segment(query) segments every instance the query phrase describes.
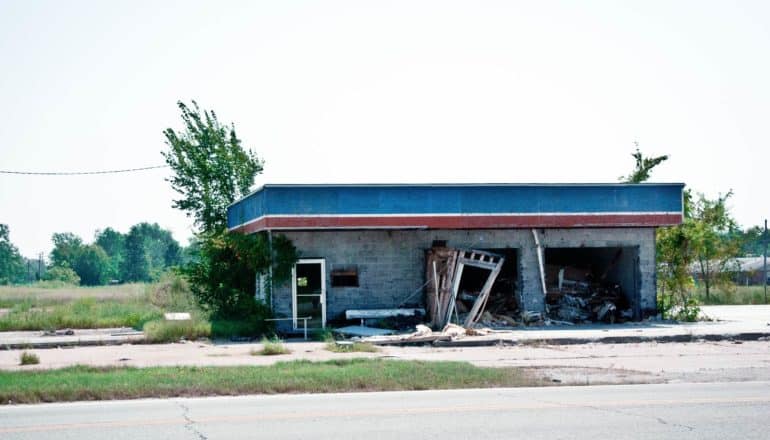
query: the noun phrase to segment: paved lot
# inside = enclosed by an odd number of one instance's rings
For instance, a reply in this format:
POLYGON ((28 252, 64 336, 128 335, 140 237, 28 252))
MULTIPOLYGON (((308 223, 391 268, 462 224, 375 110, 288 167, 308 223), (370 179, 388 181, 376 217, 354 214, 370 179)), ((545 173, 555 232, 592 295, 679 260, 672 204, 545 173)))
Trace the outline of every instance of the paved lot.
POLYGON ((289 355, 269 356, 253 356, 250 352, 261 348, 261 344, 216 344, 188 342, 175 344, 86 347, 34 350, 42 363, 34 366, 18 366, 20 350, 0 351, 0 369, 20 369, 57 368, 79 364, 106 366, 126 365, 139 367, 185 365, 266 365, 281 361, 304 359, 316 361, 354 357, 380 357, 394 359, 467 361, 480 366, 507 366, 530 367, 540 375, 566 383, 582 384, 591 383, 632 383, 770 380, 770 342, 758 341, 737 343, 726 341, 713 342, 681 343, 590 344, 574 345, 532 345, 497 347, 447 348, 423 347, 382 347, 379 353, 334 353, 325 349, 325 344, 314 342, 290 342, 285 345, 293 352, 289 355))
MULTIPOLYGON (((187 342, 174 344, 94 346, 34 349, 42 363, 32 366, 19 366, 20 350, 0 350, 0 369, 36 369, 59 368, 79 364, 106 366, 126 365, 139 367, 185 365, 266 365, 281 361, 304 359, 316 361, 354 357, 380 357, 398 359, 467 361, 480 366, 514 366, 531 368, 538 374, 563 383, 583 384, 590 383, 632 383, 770 380, 770 344, 767 340, 751 341, 704 341, 684 343, 591 343, 575 345, 553 345, 538 336, 545 332, 569 333, 582 332, 616 335, 635 330, 650 331, 641 323, 639 330, 629 326, 623 328, 558 330, 523 330, 515 334, 532 333, 530 338, 516 337, 522 344, 511 346, 463 347, 440 348, 432 347, 382 347, 378 353, 333 353, 325 349, 325 344, 314 342, 287 342, 292 354, 276 356, 255 356, 250 353, 261 348, 259 343, 236 344, 232 343, 187 342)), ((687 325, 661 324, 662 328, 673 327, 677 333, 689 328, 712 329, 723 328, 766 329, 770 306, 726 306, 705 308, 706 313, 723 321, 699 323, 691 327, 687 325)))

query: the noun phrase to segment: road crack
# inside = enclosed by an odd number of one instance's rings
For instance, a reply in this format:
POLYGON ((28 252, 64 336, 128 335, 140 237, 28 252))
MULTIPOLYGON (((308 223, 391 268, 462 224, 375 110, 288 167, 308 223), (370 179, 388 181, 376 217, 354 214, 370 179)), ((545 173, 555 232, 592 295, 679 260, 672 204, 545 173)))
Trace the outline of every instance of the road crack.
POLYGON ((190 432, 194 435, 200 440, 208 440, 208 437, 201 432, 196 428, 196 422, 191 418, 189 414, 190 410, 185 404, 180 401, 174 401, 179 407, 182 411, 182 416, 185 421, 184 428, 190 432))
POLYGON ((679 428, 691 432, 695 431, 695 427, 675 422, 670 422, 661 417, 655 416, 650 416, 629 411, 626 411, 614 408, 596 406, 588 404, 573 404, 562 402, 539 399, 532 399, 539 402, 548 404, 568 406, 578 408, 585 408, 592 409, 597 411, 611 413, 628 416, 654 420, 660 424, 679 428))

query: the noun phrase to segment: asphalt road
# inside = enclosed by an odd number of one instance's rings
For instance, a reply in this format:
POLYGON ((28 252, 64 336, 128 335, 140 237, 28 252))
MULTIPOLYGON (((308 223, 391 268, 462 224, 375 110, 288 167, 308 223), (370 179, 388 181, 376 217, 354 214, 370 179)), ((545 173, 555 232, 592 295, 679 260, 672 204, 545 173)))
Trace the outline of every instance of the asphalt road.
POLYGON ((0 439, 238 439, 243 438, 340 439, 419 438, 454 439, 519 438, 531 440, 624 438, 645 439, 767 439, 770 435, 770 382, 602 386, 402 392, 225 397, 183 399, 147 400, 8 406, 0 408, 0 439))

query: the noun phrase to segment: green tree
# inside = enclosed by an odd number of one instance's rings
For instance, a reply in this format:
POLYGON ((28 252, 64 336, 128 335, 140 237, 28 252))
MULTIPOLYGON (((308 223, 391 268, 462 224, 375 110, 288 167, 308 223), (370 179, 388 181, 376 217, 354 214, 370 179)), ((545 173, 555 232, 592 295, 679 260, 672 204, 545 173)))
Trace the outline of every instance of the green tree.
POLYGON ((48 281, 60 281, 69 284, 77 285, 80 284, 80 278, 75 271, 70 268, 66 266, 52 266, 42 275, 42 279, 48 281))
POLYGON ((635 160, 635 169, 627 176, 622 176, 619 180, 629 183, 641 183, 648 180, 653 169, 660 164, 668 159, 668 155, 664 155, 655 157, 645 157, 640 151, 638 142, 634 142, 636 149, 635 153, 632 154, 635 160))
POLYGON ((67 232, 68 233, 54 233, 52 237, 54 248, 50 254, 51 266, 64 266, 74 268, 77 258, 83 247, 83 240, 75 234, 67 232))
POLYGON ((133 282, 150 280, 150 264, 148 256, 145 250, 143 237, 138 233, 134 231, 134 226, 131 231, 127 234, 125 242, 125 257, 122 262, 123 266, 121 272, 123 281, 133 282))
POLYGON ((103 249, 109 257, 109 279, 120 279, 122 275, 120 271, 125 257, 125 235, 109 227, 102 230, 97 230, 95 234, 95 243, 103 249))
POLYGON ((731 238, 738 228, 726 205, 727 200, 732 196, 732 190, 725 195, 712 200, 706 198, 703 194, 699 194, 698 198, 692 205, 690 217, 685 220, 685 228, 696 264, 699 279, 703 282, 706 298, 709 298, 711 288, 716 285, 726 288, 732 287, 731 278, 735 268, 730 266, 731 261, 740 253, 740 241, 731 238))
POLYGON ((0 285, 23 282, 25 279, 26 274, 24 260, 16 247, 10 242, 10 231, 8 226, 4 224, 0 224, 0 285))
POLYGON ((79 277, 82 285, 105 285, 109 279, 110 271, 110 261, 106 252, 99 246, 94 244, 83 246, 77 258, 73 268, 79 277))
MULTIPOLYGON (((692 210, 692 199, 690 190, 685 190, 683 197, 683 208, 685 220, 683 224, 678 226, 658 228, 656 232, 656 257, 658 286, 661 292, 658 298, 658 308, 665 317, 670 317, 673 311, 673 318, 690 321, 696 320, 700 310, 696 299, 690 294, 689 289, 692 285, 691 267, 694 258, 692 253, 690 231, 687 226, 692 210)), ((637 150, 632 155, 635 160, 635 168, 628 176, 624 176, 619 179, 627 183, 642 183, 649 179, 654 168, 668 159, 667 155, 652 157, 646 157, 640 152, 638 143, 634 142, 637 150)))
POLYGON ((192 107, 178 102, 185 130, 179 133, 170 128, 163 131, 169 150, 162 154, 174 174, 168 181, 181 197, 174 201, 174 207, 181 209, 194 220, 199 232, 186 257, 189 261, 184 270, 200 303, 213 312, 217 318, 265 317, 265 307, 254 300, 256 273, 271 272, 276 280, 287 277, 296 259, 296 251, 289 240, 282 236, 273 237, 272 246, 265 233, 246 235, 227 232, 226 219, 227 205, 248 194, 256 176, 263 171, 263 163, 252 150, 244 149, 233 125, 225 126, 219 122, 214 112, 203 110, 193 101, 192 107))
POLYGON ((263 171, 263 163, 253 151, 243 148, 241 140, 237 137, 234 125, 226 126, 220 123, 214 111, 201 110, 196 102, 192 100, 192 108, 180 101, 178 105, 185 128, 184 132, 178 132, 171 128, 166 129, 164 133, 169 150, 162 153, 167 163, 175 173, 169 180, 173 189, 182 196, 173 202, 173 207, 183 210, 204 233, 226 230, 226 209, 229 204, 248 193, 256 175, 263 171))
POLYGON ((181 249, 169 230, 162 229, 156 222, 151 224, 145 222, 132 226, 125 238, 124 246, 125 250, 122 274, 123 279, 129 281, 151 281, 159 279, 160 275, 169 267, 179 265, 181 261, 181 249))
POLYGON ((737 230, 730 235, 732 239, 736 240, 740 245, 740 251, 739 255, 743 257, 762 256, 764 253, 764 228, 759 226, 753 226, 743 231, 741 230, 737 230))
POLYGON ((197 262, 200 256, 201 248, 201 242, 199 238, 194 235, 189 241, 188 245, 183 248, 181 252, 181 261, 180 265, 186 266, 192 263, 197 262))

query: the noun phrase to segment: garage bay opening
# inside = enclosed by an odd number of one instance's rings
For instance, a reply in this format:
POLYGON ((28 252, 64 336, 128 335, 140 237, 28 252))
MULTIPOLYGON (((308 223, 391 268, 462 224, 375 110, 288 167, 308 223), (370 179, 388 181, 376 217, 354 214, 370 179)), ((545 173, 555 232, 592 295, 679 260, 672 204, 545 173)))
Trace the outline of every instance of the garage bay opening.
POLYGON ((546 303, 549 317, 553 320, 575 323, 602 322, 610 323, 627 321, 640 318, 639 261, 639 247, 580 247, 578 248, 546 248, 545 253, 546 303))

